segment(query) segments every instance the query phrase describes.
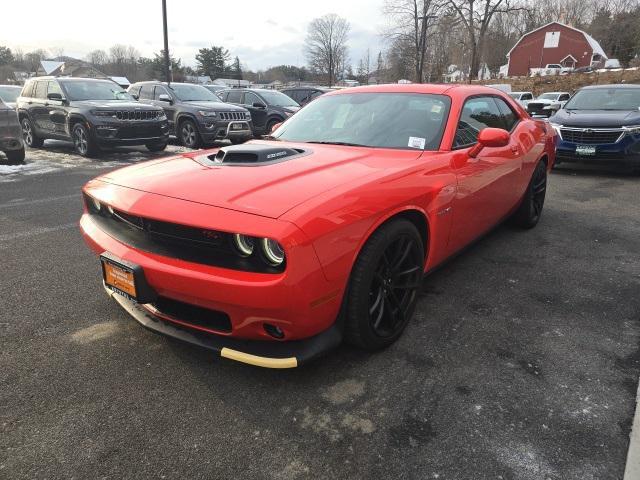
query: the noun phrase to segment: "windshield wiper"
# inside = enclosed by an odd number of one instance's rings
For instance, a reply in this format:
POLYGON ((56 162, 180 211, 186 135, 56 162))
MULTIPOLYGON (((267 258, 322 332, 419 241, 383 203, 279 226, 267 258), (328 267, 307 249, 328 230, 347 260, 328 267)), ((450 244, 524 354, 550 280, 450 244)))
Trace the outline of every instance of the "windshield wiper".
POLYGON ((305 143, 319 144, 332 145, 348 146, 363 147, 374 148, 369 145, 360 144, 347 142, 331 141, 306 141, 305 143))

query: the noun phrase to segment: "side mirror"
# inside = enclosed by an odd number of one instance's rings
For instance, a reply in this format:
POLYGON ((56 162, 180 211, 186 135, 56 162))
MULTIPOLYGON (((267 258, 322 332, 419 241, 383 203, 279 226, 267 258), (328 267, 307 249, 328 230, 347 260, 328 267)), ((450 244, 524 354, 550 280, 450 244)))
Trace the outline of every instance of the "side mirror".
POLYGON ((266 105, 262 103, 258 102, 254 102, 252 106, 255 108, 261 109, 265 109, 266 107, 266 105))
POLYGON ((47 98, 49 99, 47 100, 63 101, 63 97, 62 94, 58 93, 48 93, 47 98))
POLYGON ((507 146, 510 140, 510 134, 506 130, 498 128, 485 128, 479 132, 477 143, 470 149, 468 153, 469 157, 474 158, 479 154, 482 149, 486 147, 493 148, 497 148, 507 146))
POLYGON ((172 103, 172 98, 167 94, 161 94, 158 96, 158 100, 161 101, 165 102, 172 103))
POLYGON ((139 95, 134 93, 131 94, 131 95, 135 100, 139 100, 139 95))
POLYGON ((271 129, 270 133, 272 133, 276 131, 282 124, 284 122, 281 122, 274 124, 271 129))

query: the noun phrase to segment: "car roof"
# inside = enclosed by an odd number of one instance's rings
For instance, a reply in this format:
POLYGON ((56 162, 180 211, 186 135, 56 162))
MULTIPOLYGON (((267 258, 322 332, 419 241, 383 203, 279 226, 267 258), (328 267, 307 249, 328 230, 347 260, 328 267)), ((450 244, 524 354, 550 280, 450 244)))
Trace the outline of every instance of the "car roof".
POLYGON ((464 95, 472 95, 479 94, 494 95, 501 94, 506 95, 506 93, 495 88, 479 85, 457 84, 379 84, 381 85, 360 86, 347 88, 329 92, 324 95, 337 95, 353 93, 412 93, 435 94, 445 94, 454 93, 464 95))
POLYGON ((636 88, 640 88, 640 84, 608 84, 606 85, 594 85, 582 87, 581 90, 588 89, 617 89, 636 88))
POLYGON ((89 81, 96 82, 105 81, 115 83, 112 79, 108 78, 99 78, 77 77, 67 77, 45 76, 41 76, 37 77, 32 77, 28 79, 28 81, 35 80, 54 80, 68 82, 85 81, 89 81))
POLYGON ((1 85, 0 83, 0 87, 7 88, 13 88, 20 89, 24 88, 22 86, 12 85, 1 85))

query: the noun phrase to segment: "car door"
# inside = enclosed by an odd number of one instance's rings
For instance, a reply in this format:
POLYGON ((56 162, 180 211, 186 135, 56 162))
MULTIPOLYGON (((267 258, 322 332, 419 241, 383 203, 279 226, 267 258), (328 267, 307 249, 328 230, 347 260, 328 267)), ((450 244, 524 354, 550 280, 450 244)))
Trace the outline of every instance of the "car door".
POLYGON ((254 127, 256 131, 261 132, 270 133, 265 131, 267 123, 267 107, 265 102, 256 94, 252 92, 244 92, 243 106, 249 110, 251 114, 254 127))
POLYGON ((38 133, 46 136, 51 132, 48 105, 46 95, 47 93, 48 81, 44 80, 36 81, 36 83, 31 105, 29 107, 30 116, 38 133))
MULTIPOLYGON (((457 177, 458 190, 454 206, 454 219, 449 251, 454 252, 460 249, 488 230, 501 220, 512 208, 518 193, 518 187, 521 181, 521 154, 517 139, 511 138, 509 144, 504 147, 484 147, 475 158, 469 156, 469 150, 476 144, 479 132, 486 127, 507 129, 509 126, 496 100, 504 101, 491 96, 475 96, 466 99, 460 115, 452 148, 458 151, 454 166, 457 177)), ((516 113, 505 104, 513 116, 510 128, 515 128, 519 119, 516 113)))
POLYGON ((171 130, 174 131, 176 112, 177 109, 175 105, 176 99, 167 88, 163 85, 156 85, 154 91, 154 95, 152 103, 154 105, 164 109, 171 130), (167 95, 173 101, 169 102, 165 101, 159 99, 161 95, 167 95))
POLYGON ((54 80, 50 80, 47 85, 47 100, 45 104, 48 108, 49 125, 52 134, 59 136, 67 136, 66 126, 67 122, 67 112, 62 100, 52 100, 48 99, 48 95, 52 93, 61 95, 64 99, 65 96, 58 82, 54 80))

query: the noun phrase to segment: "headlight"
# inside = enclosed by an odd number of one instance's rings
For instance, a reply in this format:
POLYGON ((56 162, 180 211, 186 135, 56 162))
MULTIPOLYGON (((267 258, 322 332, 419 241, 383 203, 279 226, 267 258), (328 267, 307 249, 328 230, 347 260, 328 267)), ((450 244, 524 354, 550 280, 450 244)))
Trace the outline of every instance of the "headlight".
POLYGON ((95 116, 100 117, 113 117, 117 116, 115 111, 101 110, 94 110, 90 112, 95 116))
POLYGON ((281 245, 276 241, 272 239, 268 238, 263 238, 261 244, 262 242, 262 250, 267 261, 269 263, 273 266, 278 266, 282 264, 285 256, 284 251, 281 245))
POLYGON ((246 112, 245 115, 245 119, 247 120, 251 120, 252 117, 251 116, 250 112, 246 112))
POLYGON ((286 111, 284 112, 285 116, 290 117, 293 115, 293 112, 290 112, 286 111))
POLYGON ((234 245, 237 251, 241 256, 246 257, 250 256, 254 250, 255 241, 253 237, 248 236, 240 234, 234 234, 233 237, 234 245))
POLYGON ((162 121, 167 119, 166 113, 162 110, 157 113, 157 120, 161 120, 162 121))
POLYGON ((198 111, 199 114, 204 117, 216 117, 217 115, 218 114, 214 111, 198 111))
POLYGON ((560 129, 564 126, 563 125, 551 122, 550 123, 550 124, 560 138, 562 138, 560 129))
POLYGON ((636 125, 632 126, 629 126, 623 127, 623 130, 634 135, 636 135, 640 134, 640 125, 636 125))
POLYGON ((98 200, 93 197, 89 197, 95 209, 99 212, 101 209, 101 204, 98 200))

